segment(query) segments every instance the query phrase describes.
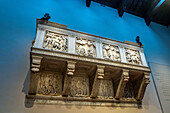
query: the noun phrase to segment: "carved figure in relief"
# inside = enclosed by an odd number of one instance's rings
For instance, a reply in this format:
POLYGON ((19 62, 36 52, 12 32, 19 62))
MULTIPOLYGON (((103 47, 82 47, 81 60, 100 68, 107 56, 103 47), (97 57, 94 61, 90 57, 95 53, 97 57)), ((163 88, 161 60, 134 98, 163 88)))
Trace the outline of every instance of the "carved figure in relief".
POLYGON ((62 84, 62 78, 59 74, 59 76, 53 73, 49 73, 43 72, 41 76, 40 75, 40 80, 39 84, 38 91, 39 94, 50 95, 57 95, 61 94, 62 84))
POLYGON ((137 64, 141 65, 142 64, 141 61, 139 53, 137 50, 128 49, 124 49, 126 50, 126 58, 128 62, 133 64, 137 64))
POLYGON ((99 90, 99 96, 106 98, 113 98, 113 94, 114 96, 113 91, 113 84, 111 80, 101 80, 101 82, 99 90))
POLYGON ((95 57, 96 55, 96 48, 94 42, 94 41, 89 40, 81 38, 78 38, 77 36, 76 45, 76 53, 79 55, 84 56, 88 56, 95 57))
POLYGON ((72 81, 71 82, 71 95, 76 96, 87 96, 89 91, 89 87, 88 78, 80 77, 73 77, 72 81))
POLYGON ((118 47, 116 46, 111 45, 107 44, 103 44, 103 55, 104 59, 114 60, 115 61, 120 61, 121 60, 120 57, 120 53, 118 47))
POLYGON ((46 34, 46 36, 44 42, 43 48, 45 48, 53 50, 63 51, 67 51, 68 45, 67 40, 67 36, 55 33, 48 31, 46 34))
POLYGON ((125 89, 124 90, 124 96, 122 97, 127 98, 134 98, 134 90, 133 86, 131 82, 128 82, 126 85, 125 89))

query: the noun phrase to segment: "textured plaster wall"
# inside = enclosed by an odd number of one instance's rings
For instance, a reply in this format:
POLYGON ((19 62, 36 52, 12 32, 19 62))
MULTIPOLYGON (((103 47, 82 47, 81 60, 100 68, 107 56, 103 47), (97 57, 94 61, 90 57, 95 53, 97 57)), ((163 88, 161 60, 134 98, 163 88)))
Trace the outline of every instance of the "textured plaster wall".
POLYGON ((147 61, 170 65, 169 57, 170 59, 170 29, 152 22, 150 27, 146 26, 144 20, 141 18, 125 13, 121 19, 118 15, 117 10, 106 7, 104 7, 99 4, 92 2, 91 7, 87 8, 85 5, 85 0, 31 0, 27 1, 21 0, 0 0, 0 113, 68 113, 88 113, 106 113, 104 112, 111 113, 161 113, 160 108, 152 80, 147 89, 142 108, 138 109, 139 108, 108 107, 93 107, 89 106, 85 107, 79 106, 69 106, 47 105, 35 105, 32 107, 28 107, 24 105, 25 99, 25 93, 26 95, 28 90, 29 76, 29 55, 32 39, 33 41, 35 37, 36 25, 36 18, 41 18, 45 12, 49 12, 52 17, 51 21, 63 24, 68 25, 69 28, 89 33, 122 41, 126 40, 134 42, 137 35, 141 36, 141 40, 144 45, 144 49, 147 61))

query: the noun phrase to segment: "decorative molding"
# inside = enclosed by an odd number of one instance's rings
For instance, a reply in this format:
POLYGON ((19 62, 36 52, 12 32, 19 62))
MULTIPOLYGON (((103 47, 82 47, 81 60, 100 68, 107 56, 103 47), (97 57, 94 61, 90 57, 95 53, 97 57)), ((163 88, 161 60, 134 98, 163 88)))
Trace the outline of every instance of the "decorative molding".
POLYGON ((142 64, 140 56, 139 51, 135 50, 129 49, 126 48, 125 50, 126 58, 127 62, 133 64, 143 65, 142 64))
POLYGON ((103 50, 103 58, 106 59, 112 60, 115 61, 119 61, 120 62, 121 61, 120 54, 118 46, 115 46, 107 44, 103 44, 103 48, 102 46, 103 50))
POLYGON ((76 40, 76 53, 79 55, 83 56, 96 57, 96 50, 95 41, 89 40, 90 39, 86 39, 79 37, 77 37, 76 40))

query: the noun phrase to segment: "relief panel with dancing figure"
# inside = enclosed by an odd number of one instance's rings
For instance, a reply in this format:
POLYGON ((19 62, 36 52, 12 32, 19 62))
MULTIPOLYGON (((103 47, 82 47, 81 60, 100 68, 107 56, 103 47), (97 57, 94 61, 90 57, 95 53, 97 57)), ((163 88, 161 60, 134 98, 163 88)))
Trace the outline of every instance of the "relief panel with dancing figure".
POLYGON ((83 77, 73 77, 71 83, 71 95, 74 96, 89 96, 89 78, 83 77))
POLYGON ((51 50, 60 51, 65 51, 65 53, 68 49, 68 36, 61 34, 56 33, 49 31, 47 31, 45 37, 44 41, 43 48, 46 48, 51 50))
POLYGON ((125 50, 126 58, 127 62, 133 64, 143 65, 142 64, 140 56, 139 51, 135 50, 129 49, 126 48, 125 50))
POLYGON ((39 85, 38 90, 38 94, 47 95, 61 95, 62 89, 62 75, 58 73, 50 72, 42 72, 41 76, 40 74, 39 85))
POLYGON ((86 39, 79 37, 77 37, 76 40, 76 53, 79 55, 83 56, 96 57, 96 50, 95 41, 89 40, 90 39, 86 39))
POLYGON ((103 58, 106 59, 112 60, 115 61, 121 61, 119 49, 117 46, 115 46, 107 44, 103 44, 103 58))

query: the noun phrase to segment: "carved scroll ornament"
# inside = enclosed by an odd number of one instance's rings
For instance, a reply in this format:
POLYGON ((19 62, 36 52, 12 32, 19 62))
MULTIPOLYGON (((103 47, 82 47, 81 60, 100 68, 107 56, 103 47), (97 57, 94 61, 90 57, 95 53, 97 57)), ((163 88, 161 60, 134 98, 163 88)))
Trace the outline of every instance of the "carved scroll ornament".
POLYGON ((76 44, 76 52, 78 55, 85 56, 96 57, 96 49, 95 42, 91 40, 84 39, 79 37, 77 37, 76 44))
POLYGON ((141 65, 142 63, 141 64, 141 59, 138 51, 137 50, 127 49, 126 47, 125 51, 126 57, 128 63, 141 65))
POLYGON ((121 61, 120 56, 119 48, 116 46, 105 44, 103 44, 103 58, 106 59, 112 60, 115 61, 121 61))
POLYGON ((50 31, 47 31, 44 42, 43 48, 51 49, 52 50, 63 51, 67 51, 68 49, 68 44, 67 39, 68 41, 67 36, 60 34, 55 33, 50 31))

